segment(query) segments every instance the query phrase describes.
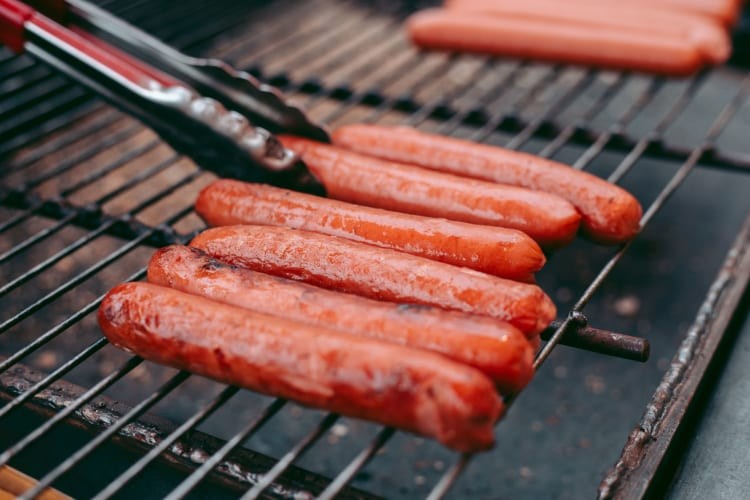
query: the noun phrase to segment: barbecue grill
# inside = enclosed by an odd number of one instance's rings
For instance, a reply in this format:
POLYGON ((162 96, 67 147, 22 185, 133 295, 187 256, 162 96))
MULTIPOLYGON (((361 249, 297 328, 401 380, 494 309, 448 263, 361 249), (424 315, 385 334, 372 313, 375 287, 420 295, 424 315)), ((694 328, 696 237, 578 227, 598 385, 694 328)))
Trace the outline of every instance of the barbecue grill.
MULTIPOLYGON (((155 246, 186 241, 204 226, 191 209, 198 191, 215 177, 168 147, 154 133, 33 58, 0 50, 0 344, 0 461, 39 479, 31 497, 50 485, 74 496, 230 496, 303 498, 442 497, 449 491, 459 497, 578 497, 598 489, 600 497, 635 497, 667 489, 705 391, 747 315, 747 286, 750 275, 750 147, 746 141, 750 115, 750 76, 740 67, 719 68, 685 81, 475 56, 419 53, 407 44, 399 25, 418 3, 333 0, 256 2, 142 1, 97 3, 187 53, 218 56, 282 89, 316 119, 331 125, 358 121, 398 123, 550 156, 624 185, 644 203, 643 232, 633 243, 612 249, 580 241, 553 254, 538 280, 566 315, 536 359, 539 373, 497 428, 498 447, 490 454, 460 456, 422 439, 370 424, 303 408, 151 364, 113 348, 100 335, 93 316, 103 293, 118 282, 144 278, 144 266, 155 246), (644 364, 557 345, 566 332, 582 330, 586 324, 650 340, 652 360, 644 364)), ((629 338, 645 358, 644 343, 629 338)))

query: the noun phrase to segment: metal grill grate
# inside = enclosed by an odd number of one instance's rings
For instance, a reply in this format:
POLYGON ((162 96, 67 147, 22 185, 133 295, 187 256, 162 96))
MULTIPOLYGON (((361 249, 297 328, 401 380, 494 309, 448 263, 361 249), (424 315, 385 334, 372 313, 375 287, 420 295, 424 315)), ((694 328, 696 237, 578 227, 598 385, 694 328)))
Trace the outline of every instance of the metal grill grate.
MULTIPOLYGON (((151 247, 185 240, 203 225, 190 209, 198 189, 214 178, 172 151, 141 125, 100 103, 82 89, 28 58, 0 52, 0 195, 1 273, 0 355, 0 395, 9 400, 0 410, 0 425, 5 425, 30 406, 47 417, 7 443, 0 438, 0 463, 25 464, 61 421, 73 422, 97 433, 39 468, 40 485, 28 497, 49 485, 76 487, 64 481, 116 435, 146 453, 134 463, 108 472, 94 488, 102 498, 126 492, 160 457, 187 471, 162 492, 176 499, 204 486, 205 478, 248 491, 246 496, 368 496, 346 486, 351 482, 393 497, 393 490, 439 498, 451 488, 471 459, 387 429, 314 412, 155 366, 115 350, 98 333, 93 317, 103 292, 121 280, 141 279, 151 247), (387 480, 404 462, 398 455, 430 464, 417 468, 411 484, 396 486, 387 480), (174 418, 182 425, 150 424, 146 411, 174 418), (330 481, 292 466, 297 463, 335 477, 330 481), (279 457, 278 461, 241 449, 243 445, 279 457), (366 479, 378 462, 386 472, 372 472, 382 485, 366 479), (117 406, 108 396, 132 402, 132 408, 117 406), (227 431, 233 411, 239 425, 227 431), (218 441, 195 429, 223 435, 218 441), (62 377, 85 388, 63 385, 62 377), (41 376, 24 365, 50 373, 41 376)), ((580 353, 561 353, 555 347, 566 329, 582 326, 584 308, 597 325, 645 334, 648 329, 629 310, 639 303, 652 323, 672 328, 666 339, 654 338, 655 351, 667 362, 701 302, 713 313, 705 332, 720 336, 717 326, 737 308, 737 293, 713 294, 718 282, 732 290, 745 290, 748 277, 740 272, 710 280, 727 251, 729 264, 745 262, 748 247, 746 198, 750 151, 742 136, 750 119, 750 76, 724 68, 684 82, 477 57, 416 53, 399 34, 400 20, 414 5, 397 2, 326 1, 246 3, 186 1, 177 7, 168 2, 102 2, 107 8, 180 48, 219 56, 264 78, 302 102, 315 118, 332 125, 355 121, 401 123, 557 158, 626 185, 644 202, 643 236, 616 250, 579 242, 553 256, 539 280, 568 314, 537 357, 536 366, 557 358, 551 378, 542 370, 517 405, 534 396, 551 401, 573 363, 589 363, 623 375, 620 391, 630 391, 645 369, 580 353), (699 166, 704 189, 719 189, 715 207, 700 207, 713 219, 699 236, 664 221, 651 231, 657 215, 699 166), (688 262, 690 253, 713 256, 698 269, 685 273, 668 288, 649 289, 670 251, 676 252, 671 265, 688 262), (671 303, 659 294, 679 289, 684 302, 664 323, 657 318, 671 303), (692 245, 669 241, 693 234, 692 245), (624 265, 634 278, 618 272, 624 265)), ((499 449, 490 459, 517 473, 503 477, 527 495, 531 463, 518 469, 501 458, 528 434, 520 449, 544 448, 544 441, 531 435, 541 417, 532 413, 545 407, 532 399, 527 408, 515 408, 498 429, 499 449)), ((631 428, 665 367, 645 371, 649 383, 635 391, 634 403, 612 405, 630 410, 618 428, 631 428)), ((489 495, 498 480, 491 466, 481 474, 467 471, 463 493, 489 495)), ((597 403, 602 376, 575 371, 583 379, 571 388, 597 403)), ((712 196, 693 186, 687 199, 669 217, 693 216, 692 206, 712 196)), ((593 436, 588 440, 602 441, 608 463, 614 463, 624 432, 612 438, 593 436)), ((552 428, 549 443, 564 440, 552 428)), ((599 479, 604 470, 594 470, 588 476, 599 479)), ((554 427, 548 416, 540 425, 554 427)))

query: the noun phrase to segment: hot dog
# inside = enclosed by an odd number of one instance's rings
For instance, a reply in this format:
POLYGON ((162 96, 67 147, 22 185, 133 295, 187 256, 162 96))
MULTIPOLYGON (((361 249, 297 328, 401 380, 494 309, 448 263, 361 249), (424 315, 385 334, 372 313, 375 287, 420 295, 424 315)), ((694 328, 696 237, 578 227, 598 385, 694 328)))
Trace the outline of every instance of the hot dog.
POLYGON ((670 8, 649 2, 648 6, 639 3, 611 2, 596 0, 581 0, 562 2, 555 0, 456 0, 445 3, 449 8, 466 11, 485 12, 499 16, 503 19, 518 17, 575 25, 585 25, 602 27, 608 30, 623 30, 633 33, 640 33, 645 37, 668 34, 694 46, 701 51, 705 60, 714 64, 721 64, 728 59, 731 49, 731 41, 724 27, 713 18, 678 9, 670 8))
POLYGON ((407 31, 412 41, 418 46, 430 49, 461 51, 619 69, 642 71, 660 74, 680 76, 693 74, 707 62, 702 51, 679 36, 655 33, 645 36, 642 32, 583 24, 571 24, 545 19, 488 15, 484 13, 449 9, 427 9, 411 16, 407 22, 407 31))
POLYGON ((414 214, 479 224, 505 227, 519 230, 530 236, 542 246, 560 246, 574 238, 580 222, 580 216, 571 204, 557 196, 512 186, 506 186, 445 174, 439 174, 414 166, 382 160, 358 154, 345 149, 292 136, 280 136, 282 143, 299 154, 312 173, 325 187, 329 197, 363 205, 414 214))
POLYGON ((537 243, 522 232, 511 229, 470 224, 442 219, 430 218, 365 207, 259 184, 252 184, 231 180, 218 180, 202 190, 195 204, 196 212, 211 226, 254 224, 284 226, 337 236, 352 240, 398 250, 455 265, 468 267, 498 276, 521 281, 533 282, 533 274, 543 266, 545 258, 537 243))
POLYGON ((117 286, 107 294, 98 311, 98 322, 106 337, 115 345, 150 360, 277 397, 287 398, 305 405, 393 426, 435 438, 446 445, 461 451, 476 451, 493 446, 493 425, 504 408, 490 380, 477 370, 431 352, 353 336, 257 313, 148 283, 128 283, 117 286))
POLYGON ((325 290, 317 287, 228 265, 211 258, 198 249, 181 246, 170 246, 158 250, 153 256, 148 267, 148 281, 153 283, 239 307, 311 325, 323 327, 349 334, 437 352, 453 360, 475 367, 493 380, 503 394, 517 393, 529 382, 533 374, 533 348, 524 335, 511 325, 489 318, 422 306, 415 307, 372 300, 352 295, 325 290))
MULTIPOLYGON (((734 24, 742 7, 743 0, 657 0, 653 1, 649 0, 627 0, 627 3, 641 5, 646 9, 656 6, 667 9, 681 10, 713 18, 723 23, 728 26, 734 24)), ((606 0, 610 3, 615 3, 621 0, 606 0)))
POLYGON ((334 144, 365 154, 390 160, 416 164, 428 168, 553 193, 566 199, 576 207, 582 215, 582 228, 592 239, 605 243, 621 243, 633 237, 638 231, 642 210, 638 201, 625 190, 591 174, 577 170, 557 162, 544 159, 525 153, 448 137, 425 133, 412 128, 357 124, 340 127, 332 133, 334 144))
POLYGON ((538 333, 552 321, 556 313, 554 304, 538 286, 509 280, 396 251, 311 232, 277 227, 244 225, 209 229, 196 236, 190 244, 217 259, 249 269, 305 282, 322 287, 386 301, 429 305, 490 316, 510 323, 525 333, 538 333))

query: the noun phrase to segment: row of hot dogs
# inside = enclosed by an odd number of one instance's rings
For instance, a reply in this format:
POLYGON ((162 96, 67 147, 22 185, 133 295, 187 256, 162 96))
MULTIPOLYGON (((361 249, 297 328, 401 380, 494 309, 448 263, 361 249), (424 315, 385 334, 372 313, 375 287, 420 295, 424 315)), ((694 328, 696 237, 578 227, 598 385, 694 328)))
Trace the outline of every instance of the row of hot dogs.
POLYGON ((413 15, 407 23, 407 31, 414 44, 424 48, 486 53, 504 56, 650 72, 659 74, 682 75, 694 73, 704 66, 721 64, 730 57, 731 45, 728 29, 736 22, 742 6, 743 0, 451 0, 445 2, 444 8, 426 10, 413 15))
POLYGON ((572 239, 581 223, 585 233, 602 242, 623 242, 637 233, 641 207, 629 193, 596 177, 534 156, 399 128, 352 125, 334 131, 333 146, 294 137, 281 137, 283 143, 298 153, 334 200, 267 186, 220 179, 204 189, 196 202, 196 212, 212 227, 195 237, 189 247, 173 246, 158 250, 148 265, 148 283, 128 283, 110 290, 99 310, 99 325, 112 343, 145 358, 253 390, 346 415, 364 418, 432 437, 461 452, 485 449, 493 444, 493 426, 504 410, 501 395, 516 394, 533 377, 533 352, 540 344, 539 334, 557 315, 552 300, 532 281, 546 260, 540 246, 558 246, 572 239))

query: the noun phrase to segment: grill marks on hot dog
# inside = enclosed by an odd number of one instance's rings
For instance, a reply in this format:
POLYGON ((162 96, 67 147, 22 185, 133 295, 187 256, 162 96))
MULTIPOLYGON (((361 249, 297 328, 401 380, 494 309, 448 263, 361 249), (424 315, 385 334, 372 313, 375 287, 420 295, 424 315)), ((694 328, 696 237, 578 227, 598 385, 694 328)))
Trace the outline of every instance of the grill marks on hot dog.
POLYGON ((560 246, 572 240, 579 226, 580 216, 571 204, 558 196, 543 192, 430 171, 416 166, 377 159, 334 146, 292 136, 280 136, 282 144, 299 154, 312 173, 324 186, 329 196, 336 199, 378 208, 472 223, 512 228, 522 231, 544 246, 560 246))
POLYGON ((533 353, 531 344, 519 330, 508 324, 489 318, 422 306, 414 307, 372 300, 352 295, 326 290, 313 286, 228 265, 211 258, 198 249, 181 246, 170 246, 156 251, 148 266, 148 278, 149 282, 258 312, 350 334, 437 352, 456 361, 475 367, 491 378, 501 392, 505 394, 518 392, 529 382, 533 374, 533 353))
POLYGON ((556 312, 554 304, 538 286, 509 280, 400 252, 306 231, 275 227, 246 225, 222 227, 206 230, 194 238, 191 245, 220 260, 254 270, 305 282, 325 288, 338 290, 380 300, 428 305, 489 316, 509 322, 525 333, 537 334, 552 321, 556 312))
POLYGON ((642 211, 640 203, 627 191, 598 177, 562 164, 525 153, 448 137, 425 133, 409 127, 396 127, 357 124, 340 127, 331 134, 335 144, 361 153, 388 160, 414 164, 430 169, 552 193, 566 199, 576 207, 582 216, 582 227, 585 233, 593 239, 605 243, 620 243, 631 239, 638 231, 642 211))
POLYGON ((99 326, 113 344, 153 361, 274 396, 291 399, 309 406, 385 424, 435 438, 448 446, 464 452, 486 449, 494 445, 493 425, 502 412, 503 406, 489 379, 478 370, 430 352, 353 336, 261 314, 147 283, 127 283, 116 287, 107 294, 98 311, 99 326))
POLYGON ((533 274, 543 266, 545 258, 537 243, 525 234, 517 230, 423 217, 361 206, 273 187, 230 180, 218 180, 202 190, 195 204, 196 211, 211 226, 246 224, 270 225, 302 229, 402 251, 455 265, 467 267, 498 276, 521 281, 533 282, 533 274))

